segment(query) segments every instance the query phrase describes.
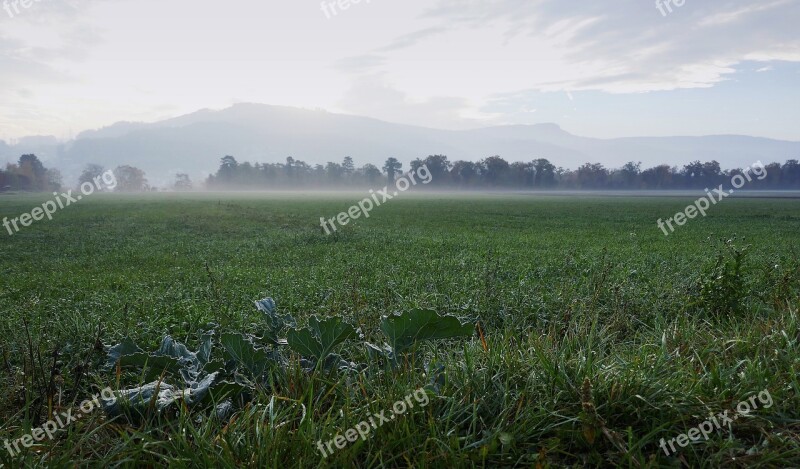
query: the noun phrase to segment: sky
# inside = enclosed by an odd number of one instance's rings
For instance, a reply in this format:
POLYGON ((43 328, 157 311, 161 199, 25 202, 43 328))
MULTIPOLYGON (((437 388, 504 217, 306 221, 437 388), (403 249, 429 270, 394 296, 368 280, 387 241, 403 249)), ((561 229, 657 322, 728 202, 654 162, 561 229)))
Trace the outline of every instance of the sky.
POLYGON ((280 0, 23 0, 0 0, 0 138, 8 141, 29 135, 52 135, 65 140, 84 130, 102 127, 118 121, 157 121, 207 108, 220 109, 242 101, 291 106, 368 116, 392 122, 447 129, 464 129, 495 125, 555 122, 571 133, 591 137, 739 134, 800 141, 800 0, 641 0, 588 1, 562 0, 280 0))

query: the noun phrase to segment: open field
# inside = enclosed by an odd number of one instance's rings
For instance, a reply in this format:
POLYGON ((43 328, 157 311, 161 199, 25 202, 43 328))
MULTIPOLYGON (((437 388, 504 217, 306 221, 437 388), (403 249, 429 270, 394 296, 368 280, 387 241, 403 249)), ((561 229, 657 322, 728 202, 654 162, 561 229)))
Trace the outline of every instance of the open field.
MULTIPOLYGON (((102 370, 106 347, 129 336, 146 350, 154 350, 167 333, 196 350, 202 330, 212 321, 218 331, 259 332, 261 317, 252 302, 268 296, 303 323, 313 314, 343 316, 375 342, 381 316, 424 306, 465 319, 480 318, 482 328, 470 339, 424 344, 420 360, 396 370, 375 366, 364 372, 305 373, 296 364, 270 386, 258 388, 253 401, 222 422, 199 410, 148 416, 143 422, 109 421, 99 410, 13 457, 2 448, 0 460, 7 467, 153 466, 198 467, 474 467, 571 465, 784 467, 800 465, 800 252, 800 199, 727 199, 666 238, 655 222, 683 210, 695 197, 667 198, 533 196, 520 194, 420 195, 408 192, 327 237, 318 219, 335 217, 365 195, 217 194, 94 195, 10 236, 0 232, 0 442, 17 440, 48 419, 48 407, 64 411, 103 387, 126 388, 147 382, 137 372, 102 370), (324 458, 316 447, 427 384, 431 401, 324 458), (753 411, 666 455, 660 445, 766 390, 772 403, 754 400, 753 411), (426 369, 445 368, 434 387, 426 369), (735 254, 749 245, 738 262, 735 254)), ((0 217, 16 217, 45 201, 46 196, 0 196, 0 217)), ((340 351, 347 360, 370 363, 365 347, 354 340, 340 351)))

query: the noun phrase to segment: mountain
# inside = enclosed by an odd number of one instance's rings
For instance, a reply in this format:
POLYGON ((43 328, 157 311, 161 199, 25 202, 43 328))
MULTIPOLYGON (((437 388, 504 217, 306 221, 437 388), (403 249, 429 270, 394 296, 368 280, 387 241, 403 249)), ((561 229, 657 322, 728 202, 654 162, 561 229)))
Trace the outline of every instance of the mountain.
POLYGON ((74 180, 87 163, 96 163, 109 167, 127 163, 143 168, 151 182, 161 186, 172 180, 176 172, 188 172, 196 180, 216 171, 221 157, 233 154, 239 161, 278 162, 289 156, 312 165, 333 161, 340 162, 344 156, 352 156, 358 165, 370 163, 380 167, 389 155, 400 159, 406 167, 410 160, 432 154, 446 154, 452 162, 459 159, 476 161, 495 154, 511 161, 529 161, 536 158, 546 158, 558 166, 576 168, 585 162, 599 162, 609 167, 618 167, 629 161, 641 161, 644 168, 660 164, 682 165, 694 160, 707 161, 715 159, 725 168, 746 167, 759 160, 765 163, 800 157, 800 143, 736 135, 697 137, 647 137, 604 139, 580 137, 565 131, 555 124, 499 126, 459 131, 441 130, 391 123, 369 118, 296 108, 255 104, 238 104, 223 110, 204 110, 154 123, 121 122, 105 128, 83 132, 74 140, 62 145, 47 139, 25 140, 11 146, 0 144, 0 159, 15 160, 22 149, 36 146, 47 155, 45 161, 61 169, 67 181, 74 180))
POLYGON ((17 162, 20 156, 26 154, 35 154, 49 167, 60 167, 63 162, 60 157, 61 153, 62 145, 55 136, 30 136, 19 139, 16 143, 10 144, 0 139, 0 168, 4 168, 6 163, 17 162))

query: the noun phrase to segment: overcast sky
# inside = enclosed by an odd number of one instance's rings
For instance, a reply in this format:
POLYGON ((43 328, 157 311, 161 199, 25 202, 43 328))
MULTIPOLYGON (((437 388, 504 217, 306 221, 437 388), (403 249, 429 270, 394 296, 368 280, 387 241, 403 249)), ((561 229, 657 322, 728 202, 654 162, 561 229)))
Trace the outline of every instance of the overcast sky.
POLYGON ((344 10, 332 0, 325 0, 327 14, 319 0, 71 0, 37 0, 28 7, 8 5, 0 11, 0 139, 52 134, 62 138, 119 121, 153 121, 206 108, 223 108, 240 101, 314 108, 368 116, 395 122, 454 129, 491 125, 554 122, 573 133, 594 137, 658 135, 744 134, 800 141, 800 0, 686 0, 684 5, 658 8, 653 0, 578 1, 574 0, 364 0, 344 10))

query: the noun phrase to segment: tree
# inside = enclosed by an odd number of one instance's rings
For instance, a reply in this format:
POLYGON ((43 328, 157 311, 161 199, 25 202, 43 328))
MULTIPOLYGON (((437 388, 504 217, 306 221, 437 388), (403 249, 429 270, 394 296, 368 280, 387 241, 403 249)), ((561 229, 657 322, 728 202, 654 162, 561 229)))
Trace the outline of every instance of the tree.
POLYGON ((753 184, 760 188, 763 187, 769 188, 788 187, 786 184, 781 183, 782 171, 782 166, 778 163, 772 163, 765 165, 764 170, 767 174, 760 180, 754 177, 753 184))
POLYGON ((601 163, 590 164, 592 163, 586 163, 577 170, 577 182, 580 188, 585 188, 600 189, 605 187, 608 177, 608 171, 601 163))
POLYGON ((302 183, 306 180, 308 176, 312 171, 312 167, 303 161, 299 160, 294 161, 293 169, 297 183, 302 183))
POLYGON ((63 179, 62 175, 60 171, 54 168, 46 169, 47 191, 57 191, 61 189, 63 183, 63 179))
POLYGON ((516 186, 527 187, 533 186, 534 176, 533 163, 513 162, 508 169, 508 179, 512 185, 516 186))
POLYGON ((419 158, 418 158, 410 162, 411 173, 412 172, 418 172, 419 168, 420 168, 425 165, 425 162, 419 158))
POLYGON ((641 162, 627 162, 622 168, 619 172, 621 177, 623 186, 626 188, 638 188, 636 187, 641 171, 641 162))
POLYGON ((293 157, 290 156, 286 158, 286 163, 284 166, 284 170, 287 178, 290 182, 293 179, 294 175, 294 167, 295 161, 293 157))
POLYGON ((377 183, 380 178, 382 174, 380 170, 375 166, 371 164, 367 164, 360 168, 359 173, 363 175, 364 179, 368 184, 373 185, 377 183))
POLYGON ((496 185, 504 181, 509 171, 510 167, 509 163, 499 156, 495 155, 482 160, 479 164, 484 174, 486 182, 491 185, 496 185))
POLYGON ((12 184, 12 175, 0 169, 0 193, 11 189, 12 187, 11 182, 12 184))
POLYGON ((705 186, 710 187, 715 186, 722 181, 722 177, 721 164, 714 160, 713 161, 704 163, 702 167, 702 178, 704 182, 705 186))
MULTIPOLYGON (((100 179, 105 171, 104 167, 100 165, 96 164, 88 164, 84 169, 80 176, 78 180, 79 184, 87 183, 94 184, 94 181, 100 179)), ((104 186, 100 186, 101 188, 104 186)))
POLYGON ((479 174, 478 165, 472 162, 460 160, 453 163, 450 173, 451 180, 457 184, 463 186, 469 186, 473 184, 473 181, 477 181, 479 174))
POLYGON ((222 158, 220 163, 220 167, 217 173, 217 178, 224 184, 231 184, 235 182, 237 170, 238 170, 238 162, 233 156, 227 155, 222 158))
MULTIPOLYGON (((447 156, 443 155, 429 155, 424 161, 424 165, 426 166, 434 180, 438 181, 438 184, 443 184, 447 182, 448 176, 451 166, 450 162, 448 160, 447 156)), ((417 160, 412 163, 412 169, 417 172, 420 166, 416 166, 417 160)))
POLYGON ((328 162, 325 169, 327 178, 331 184, 338 184, 341 182, 344 171, 341 165, 337 163, 332 162, 328 162))
POLYGON ((313 173, 316 182, 318 183, 324 181, 326 173, 325 168, 322 164, 317 164, 314 166, 313 173))
POLYGON ((145 174, 141 169, 126 165, 118 166, 114 171, 117 182, 116 192, 140 192, 148 190, 149 188, 145 174))
POLYGON ((556 184, 557 168, 546 159, 537 159, 532 162, 534 173, 534 187, 550 187, 556 184))
POLYGON ((668 165, 660 165, 655 167, 647 169, 641 173, 641 178, 645 189, 664 189, 675 188, 676 184, 676 169, 672 168, 668 165))
POLYGON ((191 180, 188 174, 184 173, 178 173, 175 175, 176 179, 174 185, 175 190, 180 191, 188 191, 192 189, 193 185, 191 180))
POLYGON ((699 187, 704 184, 703 179, 703 164, 698 161, 694 161, 684 166, 681 172, 681 174, 685 180, 687 187, 699 187))
POLYGON ((343 160, 342 167, 344 174, 347 178, 351 177, 355 171, 355 166, 353 160, 350 156, 346 156, 343 160))
POLYGON ((798 160, 790 159, 781 167, 781 181, 784 187, 788 188, 793 187, 800 187, 800 163, 798 160))
POLYGON ((395 180, 395 176, 401 172, 402 168, 402 164, 394 157, 389 157, 386 161, 382 169, 387 174, 389 183, 394 184, 395 180))
POLYGON ((3 183, 2 188, 5 190, 30 190, 30 178, 19 173, 19 166, 15 164, 9 163, 6 166, 6 170, 3 174, 3 183))
POLYGON ((47 170, 35 154, 28 154, 20 156, 18 163, 18 174, 27 178, 27 190, 43 191, 48 189, 48 183, 46 174, 47 170))

